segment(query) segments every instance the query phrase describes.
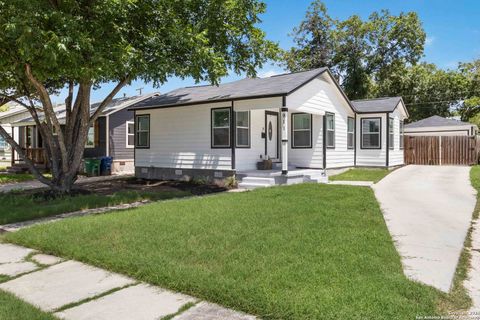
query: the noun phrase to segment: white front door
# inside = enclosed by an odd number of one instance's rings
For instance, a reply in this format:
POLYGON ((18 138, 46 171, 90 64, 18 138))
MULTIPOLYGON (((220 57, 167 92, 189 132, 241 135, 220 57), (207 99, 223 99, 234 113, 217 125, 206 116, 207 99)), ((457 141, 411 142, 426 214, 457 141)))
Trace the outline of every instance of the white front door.
POLYGON ((270 112, 267 111, 266 116, 266 124, 265 122, 266 128, 266 155, 271 159, 278 159, 278 113, 270 112))

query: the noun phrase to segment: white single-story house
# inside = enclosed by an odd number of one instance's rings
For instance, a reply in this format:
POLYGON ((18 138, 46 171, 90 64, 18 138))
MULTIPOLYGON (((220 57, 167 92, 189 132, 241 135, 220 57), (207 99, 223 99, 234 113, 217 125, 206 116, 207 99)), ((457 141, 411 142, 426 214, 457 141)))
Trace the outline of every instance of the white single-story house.
POLYGON ((436 115, 405 125, 405 135, 414 136, 473 136, 478 133, 478 129, 477 125, 465 122, 458 120, 445 118, 436 115))
POLYGON ((137 177, 152 179, 182 179, 196 177, 223 178, 229 176, 255 176, 279 179, 309 174, 317 176, 326 169, 361 166, 389 167, 403 165, 403 152, 401 144, 401 126, 408 113, 401 98, 393 98, 350 102, 327 67, 308 71, 278 75, 266 78, 249 78, 216 86, 211 85, 187 87, 149 98, 133 105, 130 109, 135 112, 135 169, 137 177), (257 163, 266 159, 273 160, 273 170, 257 170, 257 163))

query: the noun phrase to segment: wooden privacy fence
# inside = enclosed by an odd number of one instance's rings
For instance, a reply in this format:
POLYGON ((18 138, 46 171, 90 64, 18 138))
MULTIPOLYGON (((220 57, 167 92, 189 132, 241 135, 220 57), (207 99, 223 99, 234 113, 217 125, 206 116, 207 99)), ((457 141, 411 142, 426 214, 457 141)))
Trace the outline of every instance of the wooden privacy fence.
POLYGON ((473 165, 478 163, 480 147, 480 139, 476 136, 404 136, 404 156, 405 164, 436 165, 473 165))

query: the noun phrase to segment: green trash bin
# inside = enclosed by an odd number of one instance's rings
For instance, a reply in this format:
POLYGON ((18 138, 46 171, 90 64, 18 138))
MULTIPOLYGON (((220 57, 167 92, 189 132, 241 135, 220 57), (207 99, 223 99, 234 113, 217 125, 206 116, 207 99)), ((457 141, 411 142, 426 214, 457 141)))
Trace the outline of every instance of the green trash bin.
POLYGON ((96 176, 100 175, 100 168, 101 160, 99 159, 95 159, 91 158, 89 159, 84 159, 85 165, 85 173, 89 176, 96 176))

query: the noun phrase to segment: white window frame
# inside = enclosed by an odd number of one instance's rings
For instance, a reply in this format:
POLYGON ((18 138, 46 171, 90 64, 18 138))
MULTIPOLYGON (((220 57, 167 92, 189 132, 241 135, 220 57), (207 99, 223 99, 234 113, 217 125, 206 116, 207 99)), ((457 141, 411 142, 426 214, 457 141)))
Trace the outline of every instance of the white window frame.
POLYGON ((291 136, 292 140, 292 147, 293 149, 312 148, 312 132, 313 128, 312 114, 306 113, 292 113, 292 132, 291 136), (309 132, 309 136, 310 138, 308 144, 309 145, 297 145, 295 140, 295 136, 294 133, 300 131, 309 132), (295 128, 295 117, 298 116, 305 116, 305 115, 309 117, 309 119, 310 127, 306 129, 302 128, 299 129, 295 128))
POLYGON ((326 124, 326 133, 327 133, 325 138, 326 148, 329 149, 335 149, 336 141, 336 132, 335 115, 336 114, 327 112, 325 115, 326 119, 325 126, 326 124), (328 126, 328 117, 333 117, 333 129, 329 129, 328 126), (333 132, 333 144, 329 144, 328 141, 328 132, 333 132))
POLYGON ((135 146, 135 122, 133 121, 126 121, 126 148, 134 148, 135 146), (129 136, 133 136, 133 145, 131 145, 128 143, 129 139, 129 136), (129 131, 128 130, 130 125, 133 125, 133 133, 129 133, 129 131))
POLYGON ((389 123, 389 130, 388 134, 389 144, 389 148, 390 150, 394 150, 395 133, 394 128, 394 122, 395 124, 394 118, 389 117, 388 119, 389 123))
POLYGON ((220 149, 231 148, 232 144, 231 129, 231 123, 232 111, 230 107, 225 107, 221 108, 215 108, 211 109, 211 148, 214 149, 220 149), (228 144, 224 145, 215 145, 214 142, 214 133, 215 129, 228 129, 228 144), (216 128, 214 121, 214 116, 215 112, 223 112, 228 110, 229 116, 228 126, 217 126, 216 128))
POLYGON ((251 144, 250 137, 250 111, 239 111, 235 112, 235 127, 236 133, 235 131, 236 148, 250 148, 251 144), (242 129, 245 130, 245 128, 248 132, 248 136, 247 134, 248 140, 248 141, 246 145, 239 144, 238 139, 239 134, 238 133, 238 129, 242 129), (247 126, 239 126, 237 122, 237 115, 240 113, 247 113, 247 126))
POLYGON ((355 147, 355 119, 352 117, 348 117, 347 120, 347 149, 354 149, 355 147), (353 136, 352 137, 351 141, 352 143, 353 144, 349 145, 349 135, 353 136), (350 132, 349 127, 350 122, 353 124, 350 132))
POLYGON ((91 125, 93 126, 90 126, 87 132, 87 139, 85 143, 85 148, 95 148, 95 133, 96 135, 95 129, 95 125, 91 125), (93 140, 93 145, 88 144, 88 136, 90 135, 90 131, 92 128, 93 133, 93 137, 92 142, 93 140))
POLYGON ((362 118, 361 121, 361 129, 360 127, 361 135, 361 149, 372 149, 377 150, 382 149, 382 140, 381 136, 382 128, 382 118, 380 117, 373 117, 371 118, 362 118), (364 140, 363 137, 364 134, 378 134, 379 138, 379 145, 377 146, 364 146, 363 143, 364 140), (363 131, 364 125, 364 121, 377 121, 378 119, 379 125, 379 131, 377 132, 369 132, 371 131, 365 132, 363 131))

